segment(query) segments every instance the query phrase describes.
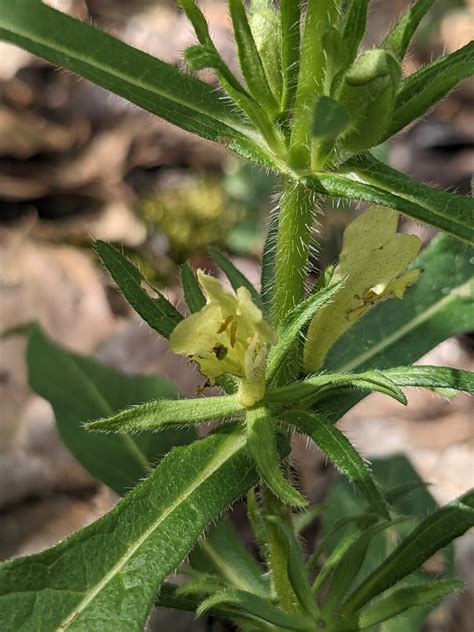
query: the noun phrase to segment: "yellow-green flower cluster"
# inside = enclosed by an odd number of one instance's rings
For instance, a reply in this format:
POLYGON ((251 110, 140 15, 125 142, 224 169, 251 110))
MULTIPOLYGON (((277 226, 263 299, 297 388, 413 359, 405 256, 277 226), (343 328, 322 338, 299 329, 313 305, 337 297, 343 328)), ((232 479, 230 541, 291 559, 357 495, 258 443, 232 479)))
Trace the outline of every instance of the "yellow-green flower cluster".
POLYGON ((233 375, 241 380, 238 397, 243 405, 251 406, 262 398, 265 390, 264 375, 268 346, 276 343, 276 334, 263 317, 261 310, 253 303, 250 292, 244 286, 237 289, 236 295, 226 291, 218 280, 198 270, 197 276, 206 298, 206 305, 198 312, 183 320, 173 332, 170 338, 170 348, 176 353, 187 356, 198 363, 201 371, 208 379, 211 385, 215 383, 216 378, 226 373, 233 375))

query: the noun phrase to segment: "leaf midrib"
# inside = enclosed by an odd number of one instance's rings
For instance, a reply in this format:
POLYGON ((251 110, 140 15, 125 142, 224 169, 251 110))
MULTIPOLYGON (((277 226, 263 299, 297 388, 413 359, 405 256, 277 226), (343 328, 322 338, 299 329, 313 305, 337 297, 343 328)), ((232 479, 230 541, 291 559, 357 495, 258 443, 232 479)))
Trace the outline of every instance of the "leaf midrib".
MULTIPOLYGON (((74 368, 74 371, 82 382, 86 390, 97 403, 98 406, 104 411, 104 415, 108 417, 114 415, 114 411, 109 402, 105 399, 96 386, 92 381, 88 379, 86 375, 76 361, 71 357, 68 358, 74 368)), ((139 447, 133 438, 125 434, 120 435, 120 440, 123 442, 140 465, 143 470, 144 474, 148 474, 150 465, 149 461, 144 452, 139 447)))
POLYGON ((451 303, 458 299, 465 289, 469 288, 473 280, 470 279, 460 286, 453 288, 448 296, 444 297, 392 334, 388 336, 375 345, 346 364, 337 369, 341 372, 348 372, 353 370, 380 353, 406 335, 431 318, 451 303))
POLYGON ((245 445, 245 436, 232 433, 222 444, 217 454, 209 463, 193 480, 172 504, 171 503, 143 534, 127 551, 102 579, 90 590, 86 593, 83 599, 69 616, 56 628, 56 632, 67 629, 105 587, 123 568, 129 560, 147 540, 174 511, 191 496, 193 492, 221 467, 245 445))
MULTIPOLYGON (((190 110, 194 110, 207 117, 214 118, 221 123, 241 134, 254 142, 262 141, 258 135, 249 128, 244 125, 240 126, 233 120, 225 117, 216 112, 211 114, 204 108, 200 108, 197 103, 190 104, 184 100, 178 98, 174 94, 172 99, 169 93, 159 88, 154 84, 143 81, 147 74, 148 70, 138 79, 117 70, 111 66, 101 63, 91 63, 92 57, 82 55, 73 49, 69 49, 55 43, 54 48, 43 38, 35 36, 35 34, 7 24, 2 30, 14 33, 18 36, 24 38, 44 47, 45 49, 60 53, 67 56, 71 56, 75 59, 85 64, 89 67, 106 73, 131 85, 145 90, 158 95, 172 102, 176 102, 190 110)), ((152 60, 155 58, 141 50, 135 49, 152 60)), ((129 45, 119 40, 125 47, 129 45)), ((107 34, 102 33, 106 37, 112 37, 107 34)))

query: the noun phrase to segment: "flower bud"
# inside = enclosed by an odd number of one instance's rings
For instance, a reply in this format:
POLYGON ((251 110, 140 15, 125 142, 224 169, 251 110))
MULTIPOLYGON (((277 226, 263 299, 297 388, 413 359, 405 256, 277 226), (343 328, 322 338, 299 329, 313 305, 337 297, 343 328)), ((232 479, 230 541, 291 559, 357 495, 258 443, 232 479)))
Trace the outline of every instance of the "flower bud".
POLYGON ((352 152, 359 152, 378 144, 379 140, 387 128, 392 118, 395 100, 401 77, 401 68, 399 62, 390 52, 379 49, 375 49, 366 52, 357 59, 349 69, 343 79, 338 90, 337 99, 346 109, 352 118, 352 124, 341 140, 341 146, 345 149, 352 152))

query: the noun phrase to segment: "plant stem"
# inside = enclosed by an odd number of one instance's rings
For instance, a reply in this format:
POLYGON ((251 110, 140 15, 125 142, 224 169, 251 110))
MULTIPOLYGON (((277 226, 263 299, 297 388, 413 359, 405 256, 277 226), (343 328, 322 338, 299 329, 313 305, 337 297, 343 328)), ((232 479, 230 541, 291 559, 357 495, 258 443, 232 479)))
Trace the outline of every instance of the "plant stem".
POLYGON ((273 321, 276 326, 290 309, 303 299, 305 291, 305 282, 315 201, 313 193, 303 185, 285 176, 283 183, 283 189, 280 206, 278 231, 276 249, 274 285, 273 312, 273 321))
MULTIPOLYGON (((274 587, 281 607, 288 612, 293 613, 301 612, 299 608, 297 599, 295 595, 288 576, 288 552, 286 543, 281 533, 276 526, 266 521, 265 525, 267 537, 269 557, 274 587)), ((290 508, 280 501, 268 488, 264 488, 263 493, 263 509, 264 515, 272 515, 280 518, 293 529, 291 513, 290 508)))

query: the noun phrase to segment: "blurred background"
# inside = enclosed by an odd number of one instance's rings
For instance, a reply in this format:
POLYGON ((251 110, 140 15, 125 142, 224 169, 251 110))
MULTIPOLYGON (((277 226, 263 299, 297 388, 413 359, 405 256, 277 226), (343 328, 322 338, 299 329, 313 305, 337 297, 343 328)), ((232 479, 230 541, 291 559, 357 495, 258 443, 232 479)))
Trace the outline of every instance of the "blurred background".
MULTIPOLYGON (((123 247, 153 283, 179 305, 181 300, 177 282, 180 265, 186 260, 217 273, 205 247, 218 244, 251 279, 257 281, 266 218, 276 202, 274 177, 247 165, 215 145, 193 138, 97 87, 9 45, 0 43, 0 331, 35 319, 52 338, 69 349, 88 354, 128 373, 159 373, 174 380, 184 394, 193 394, 201 378, 167 350, 165 343, 134 315, 99 265, 93 250, 94 239, 105 239, 123 247)), ((16 337, 0 342, 0 559, 44 549, 106 512, 116 500, 111 492, 89 476, 67 451, 58 437, 49 403, 32 394, 27 385, 23 338, 16 337)), ((474 485, 473 407, 463 394, 449 400, 426 393, 411 392, 408 412, 385 398, 372 395, 352 411, 341 424, 367 457, 380 457, 404 451, 439 503, 447 502, 474 485)), ((422 121, 380 150, 385 160, 419 180, 465 194, 470 192, 474 161, 474 84, 467 81, 422 121)), ((56 0, 49 3, 167 61, 180 64, 181 51, 194 40, 190 26, 171 0, 56 0)), ((474 32, 474 0, 441 0, 423 23, 405 67, 407 74, 443 52, 452 52, 472 39, 474 32)), ((344 228, 358 209, 342 207, 323 209, 316 234, 320 247, 312 262, 313 275, 337 257, 344 228)), ((322 500, 335 473, 316 451, 306 451, 304 445, 297 445, 301 470, 301 483, 314 501, 322 500)), ((474 607, 468 593, 462 599, 433 613, 428 630, 472 630, 474 607)), ((474 369, 473 337, 448 340, 430 353, 428 362, 474 369)), ((201 2, 212 25, 216 43, 231 66, 236 67, 225 2, 208 0, 201 2)), ((377 43, 407 4, 407 0, 373 1, 366 46, 377 43)), ((474 582, 474 541, 466 535, 458 544, 459 573, 474 582)), ((403 219, 402 230, 419 234, 426 244, 433 236, 432 230, 403 219)), ((172 629, 191 629, 190 618, 173 618, 172 629)), ((191 623, 193 631, 212 625, 206 620, 191 623)))

